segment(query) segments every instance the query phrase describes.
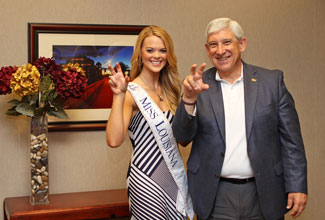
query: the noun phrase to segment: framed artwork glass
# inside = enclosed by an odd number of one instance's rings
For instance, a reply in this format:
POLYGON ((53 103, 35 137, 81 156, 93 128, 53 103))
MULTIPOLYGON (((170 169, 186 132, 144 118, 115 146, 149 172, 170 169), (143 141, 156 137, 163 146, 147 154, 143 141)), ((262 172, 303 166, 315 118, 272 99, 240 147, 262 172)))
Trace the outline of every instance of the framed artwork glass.
POLYGON ((88 24, 60 24, 38 23, 28 23, 28 61, 32 62, 40 57, 54 57, 58 64, 79 63, 86 73, 88 80, 88 84, 85 94, 79 99, 69 99, 65 101, 65 109, 70 119, 58 119, 53 117, 49 117, 49 131, 104 130, 105 128, 111 107, 113 94, 108 84, 108 79, 107 75, 108 71, 107 66, 110 63, 113 67, 117 62, 121 65, 123 72, 130 71, 132 53, 139 33, 146 26, 142 25, 110 25, 88 24))

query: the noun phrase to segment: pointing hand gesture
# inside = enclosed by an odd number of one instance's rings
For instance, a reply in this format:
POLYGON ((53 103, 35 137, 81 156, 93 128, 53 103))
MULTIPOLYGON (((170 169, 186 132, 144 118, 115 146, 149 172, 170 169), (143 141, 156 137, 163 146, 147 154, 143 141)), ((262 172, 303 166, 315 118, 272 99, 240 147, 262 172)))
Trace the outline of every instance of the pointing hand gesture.
POLYGON ((116 63, 116 72, 113 67, 109 64, 108 67, 112 74, 110 77, 109 84, 114 94, 118 95, 116 94, 124 93, 126 92, 129 80, 129 77, 124 75, 122 72, 122 71, 121 67, 119 63, 116 63))
POLYGON ((197 95, 206 90, 209 88, 209 85, 204 83, 202 79, 202 74, 206 66, 206 63, 202 63, 197 69, 197 65, 195 64, 192 65, 190 70, 192 74, 187 75, 184 81, 183 80, 184 91, 183 100, 189 102, 195 102, 197 98, 197 95))

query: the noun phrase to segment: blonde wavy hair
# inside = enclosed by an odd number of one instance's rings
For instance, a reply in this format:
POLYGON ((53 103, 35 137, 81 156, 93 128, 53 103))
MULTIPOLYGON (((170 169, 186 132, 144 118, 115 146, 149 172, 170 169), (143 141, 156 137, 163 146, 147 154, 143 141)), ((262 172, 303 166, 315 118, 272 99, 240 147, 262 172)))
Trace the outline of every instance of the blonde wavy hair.
POLYGON ((141 50, 144 41, 147 37, 152 36, 156 36, 162 39, 166 48, 167 52, 167 62, 165 66, 161 71, 159 75, 159 83, 161 84, 162 88, 163 95, 167 98, 167 103, 172 112, 175 113, 178 104, 180 99, 181 85, 179 78, 179 75, 177 67, 177 58, 174 51, 173 41, 167 32, 163 29, 157 26, 152 25, 145 28, 141 31, 138 37, 133 54, 131 60, 131 79, 133 80, 140 75, 143 67, 141 55, 141 50))

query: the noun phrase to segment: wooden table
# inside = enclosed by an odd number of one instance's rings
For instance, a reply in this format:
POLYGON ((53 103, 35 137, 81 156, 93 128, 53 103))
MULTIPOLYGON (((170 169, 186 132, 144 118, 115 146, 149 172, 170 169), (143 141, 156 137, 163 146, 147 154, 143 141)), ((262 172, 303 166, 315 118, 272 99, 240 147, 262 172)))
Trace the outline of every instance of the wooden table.
POLYGON ((126 189, 120 189, 116 190, 110 190, 98 191, 57 194, 50 194, 49 196, 50 204, 46 205, 39 205, 31 206, 29 200, 29 196, 5 198, 4 203, 4 220, 31 220, 35 219, 40 220, 61 220, 70 219, 68 220, 93 219, 118 219, 120 220, 129 219, 128 198, 126 189))

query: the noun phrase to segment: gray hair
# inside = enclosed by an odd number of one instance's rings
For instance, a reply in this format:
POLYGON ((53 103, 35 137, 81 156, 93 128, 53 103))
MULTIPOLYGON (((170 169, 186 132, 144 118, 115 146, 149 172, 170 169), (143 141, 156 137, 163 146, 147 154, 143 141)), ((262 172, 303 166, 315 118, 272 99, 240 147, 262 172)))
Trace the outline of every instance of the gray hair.
POLYGON ((241 27, 237 21, 232 20, 229 18, 217 18, 213 20, 208 23, 205 34, 205 39, 207 43, 208 39, 208 38, 210 34, 214 33, 226 28, 229 28, 233 33, 239 42, 243 38, 244 34, 244 33, 241 27))

